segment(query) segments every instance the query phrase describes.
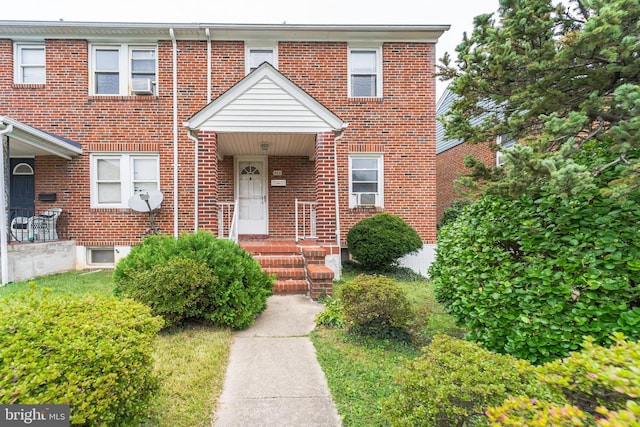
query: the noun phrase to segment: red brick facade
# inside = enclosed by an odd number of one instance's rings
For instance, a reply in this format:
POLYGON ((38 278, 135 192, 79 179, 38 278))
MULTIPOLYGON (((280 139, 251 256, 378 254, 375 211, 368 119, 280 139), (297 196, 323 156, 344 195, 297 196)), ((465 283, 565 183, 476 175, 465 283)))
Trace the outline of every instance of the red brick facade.
MULTIPOLYGON (((174 169, 178 169, 177 231, 190 232, 195 228, 195 207, 197 203, 197 228, 218 231, 218 202, 233 201, 235 191, 234 156, 219 156, 216 132, 198 132, 196 175, 196 145, 182 124, 207 105, 207 42, 205 38, 197 40, 177 39, 177 96, 174 100, 173 42, 167 37, 157 40, 158 67, 156 96, 89 96, 90 44, 88 40, 46 37, 46 84, 26 85, 14 83, 14 39, 0 37, 0 115, 82 144, 83 154, 69 160, 53 156, 35 156, 35 193, 57 192, 57 202, 37 202, 36 208, 61 207, 69 214, 69 235, 81 246, 125 246, 137 243, 149 226, 147 216, 127 209, 92 208, 90 204, 91 180, 90 154, 114 152, 158 153, 160 161, 160 185, 165 199, 155 222, 164 233, 172 234, 174 230, 174 169), (177 166, 173 142, 177 141, 177 166), (195 202, 197 174, 198 198, 195 202)), ((381 153, 384 157, 384 211, 398 215, 415 228, 426 243, 435 244, 436 205, 436 178, 442 183, 454 172, 450 169, 436 176, 435 135, 435 42, 377 40, 382 49, 383 96, 379 98, 348 98, 348 41, 278 41, 278 71, 348 125, 338 140, 332 131, 317 134, 315 157, 277 155, 268 157, 268 177, 273 178, 273 170, 281 170, 287 183, 284 187, 268 187, 269 238, 292 238, 294 234, 294 199, 317 202, 317 224, 319 241, 336 242, 336 227, 340 227, 340 242, 345 245, 347 232, 356 222, 373 214, 375 209, 349 209, 349 153, 381 153), (336 216, 334 158, 337 153, 339 216, 336 216)), ((217 40, 211 41, 211 99, 215 100, 245 77, 245 43, 241 40, 217 40)))
POLYGON ((461 143, 437 155, 436 169, 437 171, 437 216, 439 220, 442 216, 444 210, 450 206, 453 200, 461 198, 460 194, 456 190, 455 180, 462 175, 470 173, 472 169, 464 167, 464 160, 466 156, 471 156, 481 161, 488 166, 495 166, 496 160, 496 153, 489 146, 489 144, 475 144, 461 143))

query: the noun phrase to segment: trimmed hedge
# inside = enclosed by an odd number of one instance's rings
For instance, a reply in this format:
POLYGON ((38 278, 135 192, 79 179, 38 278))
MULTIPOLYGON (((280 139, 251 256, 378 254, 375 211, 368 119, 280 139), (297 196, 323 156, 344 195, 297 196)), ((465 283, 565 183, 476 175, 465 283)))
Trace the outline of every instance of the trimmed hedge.
POLYGON ((422 356, 405 364, 396 377, 399 387, 398 392, 383 402, 383 411, 392 426, 432 427, 465 426, 485 426, 489 424, 484 411, 488 406, 500 404, 511 395, 522 395, 537 389, 532 366, 524 361, 520 361, 508 355, 500 355, 482 348, 477 344, 444 335, 436 335, 430 345, 424 348, 422 356))
POLYGON ((44 291, 32 291, 0 301, 0 404, 69 404, 71 425, 96 425, 127 426, 138 425, 149 419, 149 403, 158 389, 158 379, 153 373, 152 353, 157 333, 162 325, 162 319, 151 315, 148 307, 131 300, 122 300, 112 297, 87 296, 80 298, 68 296, 53 296, 44 291))
POLYGON ((399 259, 408 254, 418 251, 423 245, 421 238, 416 231, 399 217, 388 213, 383 212, 362 220, 355 224, 349 231, 347 235, 347 243, 351 257, 366 271, 387 271, 397 266, 399 259))
POLYGON ((272 293, 274 278, 263 272, 259 263, 247 252, 231 241, 217 238, 207 231, 199 231, 193 234, 183 234, 177 239, 162 235, 147 236, 141 243, 133 247, 129 255, 120 261, 114 270, 115 293, 133 298, 150 306, 153 313, 164 316, 169 326, 190 319, 204 320, 214 325, 242 329, 251 325, 267 305, 267 299, 272 293))

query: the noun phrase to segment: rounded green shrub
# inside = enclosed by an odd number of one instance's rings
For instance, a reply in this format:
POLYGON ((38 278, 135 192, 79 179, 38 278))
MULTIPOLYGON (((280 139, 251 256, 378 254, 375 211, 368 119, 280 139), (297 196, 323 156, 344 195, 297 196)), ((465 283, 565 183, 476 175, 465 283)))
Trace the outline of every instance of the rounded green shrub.
POLYGON ((592 336, 597 344, 610 343, 611 332, 621 332, 633 339, 640 339, 640 204, 638 198, 621 202, 601 196, 598 191, 565 198, 544 188, 535 198, 525 195, 515 199, 505 196, 485 196, 479 201, 467 207, 456 220, 440 229, 435 263, 429 269, 437 299, 468 332, 467 338, 481 343, 488 349, 526 359, 538 364, 564 356, 578 349, 584 336, 592 336))
POLYGON ((109 297, 86 296, 81 298, 69 296, 55 296, 33 289, 29 292, 0 301, 0 404, 70 404, 70 422, 74 425, 94 425, 127 426, 138 425, 148 420, 150 403, 158 388, 158 378, 154 375, 152 353, 157 333, 162 325, 162 319, 151 315, 149 308, 137 302, 109 297))
POLYGON ((114 272, 115 292, 119 295, 130 296, 152 306, 154 313, 163 314, 171 325, 187 319, 200 319, 215 325, 241 329, 250 326, 267 305, 267 299, 272 293, 274 278, 263 272, 259 263, 247 252, 231 241, 217 238, 207 231, 199 231, 193 234, 183 234, 177 240, 169 236, 157 235, 147 236, 141 243, 132 248, 130 254, 118 263, 114 272), (182 273, 174 274, 168 266, 179 268, 182 273))
POLYGON ((152 312, 163 317, 167 327, 176 325, 185 320, 203 318, 207 313, 209 296, 215 292, 218 280, 209 267, 192 259, 175 257, 169 259, 166 263, 155 266, 151 269, 132 272, 132 279, 129 283, 135 285, 127 287, 126 295, 135 300, 142 302, 151 307, 152 312), (143 286, 134 286, 138 284, 143 286))
POLYGON ((407 333, 405 329, 408 323, 413 317, 413 308, 404 291, 393 279, 384 276, 360 274, 340 287, 337 295, 341 301, 344 321, 348 328, 357 332, 382 338, 404 338, 407 333))
POLYGON ((422 248, 423 244, 421 239, 416 231, 399 217, 388 213, 379 213, 371 217, 361 220, 350 229, 347 235, 347 243, 351 257, 366 271, 388 271, 397 265, 399 259, 404 256, 415 252, 422 248))
POLYGON ((482 348, 477 344, 444 335, 436 335, 430 345, 425 347, 422 356, 406 363, 395 377, 400 389, 393 396, 383 402, 383 412, 392 426, 432 427, 465 426, 481 426, 489 424, 484 412, 487 407, 501 403, 510 396, 523 395, 536 389, 532 366, 525 361, 521 361, 510 356, 497 354, 482 348))

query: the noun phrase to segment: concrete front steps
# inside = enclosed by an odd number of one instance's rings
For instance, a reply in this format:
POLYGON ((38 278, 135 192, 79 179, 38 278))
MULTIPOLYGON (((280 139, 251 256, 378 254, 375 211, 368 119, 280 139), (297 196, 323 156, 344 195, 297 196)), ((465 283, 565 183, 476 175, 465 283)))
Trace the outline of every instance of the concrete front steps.
POLYGON ((303 294, 308 295, 315 299, 325 295, 331 295, 334 274, 332 270, 325 265, 325 250, 320 246, 308 244, 299 245, 292 241, 262 240, 264 241, 239 241, 240 246, 252 254, 260 263, 264 271, 277 277, 274 286, 274 294, 280 295, 293 294, 303 294))

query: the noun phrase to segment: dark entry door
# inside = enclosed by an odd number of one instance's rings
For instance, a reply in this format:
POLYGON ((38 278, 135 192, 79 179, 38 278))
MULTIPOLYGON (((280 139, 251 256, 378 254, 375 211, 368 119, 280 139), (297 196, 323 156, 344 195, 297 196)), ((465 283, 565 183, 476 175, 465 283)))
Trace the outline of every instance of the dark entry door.
POLYGON ((34 159, 25 158, 10 158, 10 209, 13 217, 14 215, 22 216, 33 215, 35 204, 34 167, 34 159))

